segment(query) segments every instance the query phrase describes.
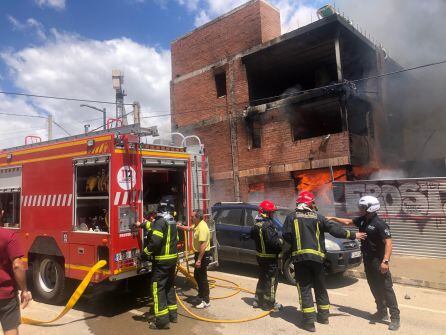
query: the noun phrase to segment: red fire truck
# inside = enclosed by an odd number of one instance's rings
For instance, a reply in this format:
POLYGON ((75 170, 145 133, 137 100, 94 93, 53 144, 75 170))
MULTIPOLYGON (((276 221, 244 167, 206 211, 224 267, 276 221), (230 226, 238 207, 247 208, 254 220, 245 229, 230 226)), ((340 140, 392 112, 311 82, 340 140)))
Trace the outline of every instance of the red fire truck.
MULTIPOLYGON (((156 127, 143 128, 138 125, 131 125, 52 141, 36 143, 0 151, 0 205, 4 212, 1 225, 18 232, 26 252, 25 259, 32 273, 34 292, 42 301, 55 302, 62 297, 66 278, 82 279, 93 264, 100 260, 107 260, 107 266, 94 275, 92 282, 97 283, 107 280, 114 281, 136 276, 140 267, 138 257, 142 244, 142 234, 133 224, 142 218, 143 210, 156 210, 156 204, 167 199, 174 203, 177 214, 176 219, 189 224, 189 214, 196 207, 208 213, 209 184, 207 163, 201 143, 191 146, 184 145, 175 147, 141 143, 144 137, 157 135, 156 127)), ((213 261, 217 262, 216 248, 213 261)), ((184 251, 184 240, 180 244, 184 251)))

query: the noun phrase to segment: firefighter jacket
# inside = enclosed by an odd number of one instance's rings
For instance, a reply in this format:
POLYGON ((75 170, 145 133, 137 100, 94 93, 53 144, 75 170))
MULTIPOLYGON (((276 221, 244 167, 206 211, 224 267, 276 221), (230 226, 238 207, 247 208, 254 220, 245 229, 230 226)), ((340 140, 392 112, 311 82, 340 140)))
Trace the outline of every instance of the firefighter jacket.
POLYGON ((256 246, 257 256, 261 258, 266 258, 275 259, 282 250, 282 241, 279 237, 277 230, 274 224, 270 218, 265 218, 257 216, 255 225, 251 229, 250 233, 250 237, 254 240, 256 246))
POLYGON ((172 223, 167 221, 159 214, 151 225, 152 233, 148 237, 148 242, 145 251, 147 255, 152 256, 155 262, 170 264, 172 263, 176 263, 178 254, 177 248, 178 238, 176 223, 172 221, 172 223))
POLYGON ((297 210, 293 213, 289 214, 286 218, 283 229, 283 239, 291 245, 291 254, 293 261, 302 261, 309 260, 323 263, 326 251, 325 244, 325 238, 324 233, 327 232, 336 237, 354 240, 356 237, 356 233, 344 229, 335 223, 329 221, 323 216, 308 208, 301 210, 297 210))

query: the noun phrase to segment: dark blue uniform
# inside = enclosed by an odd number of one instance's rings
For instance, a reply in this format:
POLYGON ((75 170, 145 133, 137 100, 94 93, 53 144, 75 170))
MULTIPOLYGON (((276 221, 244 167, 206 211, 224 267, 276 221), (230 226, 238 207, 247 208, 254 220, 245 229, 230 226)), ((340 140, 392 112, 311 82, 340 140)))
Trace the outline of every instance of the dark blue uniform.
POLYGON ((384 257, 385 249, 385 240, 391 238, 391 234, 389 226, 375 213, 368 221, 365 216, 356 218, 352 221, 359 229, 359 231, 367 233, 367 238, 361 242, 361 250, 363 255, 364 265, 367 280, 372 293, 375 299, 378 313, 383 315, 387 315, 387 307, 389 309, 392 320, 399 320, 400 314, 395 294, 393 288, 393 284, 390 271, 384 274, 381 271, 380 267, 384 257))

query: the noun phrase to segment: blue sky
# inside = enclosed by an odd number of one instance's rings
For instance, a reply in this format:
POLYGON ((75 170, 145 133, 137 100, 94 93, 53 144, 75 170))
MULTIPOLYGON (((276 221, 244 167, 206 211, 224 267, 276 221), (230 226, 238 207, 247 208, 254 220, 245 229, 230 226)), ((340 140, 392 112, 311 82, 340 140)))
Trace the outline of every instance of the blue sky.
MULTIPOLYGON (((108 101, 114 101, 114 92, 111 86, 111 71, 115 68, 123 70, 125 76, 126 102, 140 101, 143 115, 150 116, 169 113, 170 42, 216 17, 246 2, 246 0, 40 0, 0 0, 0 80, 0 90, 108 101)), ((80 107, 78 103, 1 95, 0 111, 0 147, 21 144, 25 135, 34 134, 46 139, 45 119, 3 115, 9 113, 45 116, 52 114, 57 122, 71 134, 82 132, 87 122, 93 129, 101 124, 100 116, 94 111, 80 107)), ((270 0, 281 11, 283 32, 288 31, 316 19, 316 9, 324 2, 317 0, 270 0)), ((162 130, 169 131, 169 117, 160 117, 146 120, 146 125, 157 124, 162 130)), ((113 106, 95 104, 98 108, 108 107, 109 116, 113 116, 113 106)), ((65 136, 64 131, 56 127, 54 131, 57 136, 65 136)))

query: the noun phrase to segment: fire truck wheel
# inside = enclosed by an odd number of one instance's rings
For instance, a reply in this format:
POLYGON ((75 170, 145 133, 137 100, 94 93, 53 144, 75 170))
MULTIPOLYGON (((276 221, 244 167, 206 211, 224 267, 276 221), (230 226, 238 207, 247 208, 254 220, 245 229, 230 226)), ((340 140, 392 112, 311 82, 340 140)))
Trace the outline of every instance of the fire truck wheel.
POLYGON ((62 302, 65 298, 64 292, 65 280, 64 270, 61 264, 56 260, 58 259, 48 256, 42 256, 37 258, 33 264, 33 280, 34 292, 38 299, 44 302, 48 302, 56 304, 62 302))
POLYGON ((285 262, 283 268, 283 273, 285 276, 289 284, 295 286, 296 284, 294 272, 294 265, 292 262, 292 261, 291 257, 288 257, 285 262))

